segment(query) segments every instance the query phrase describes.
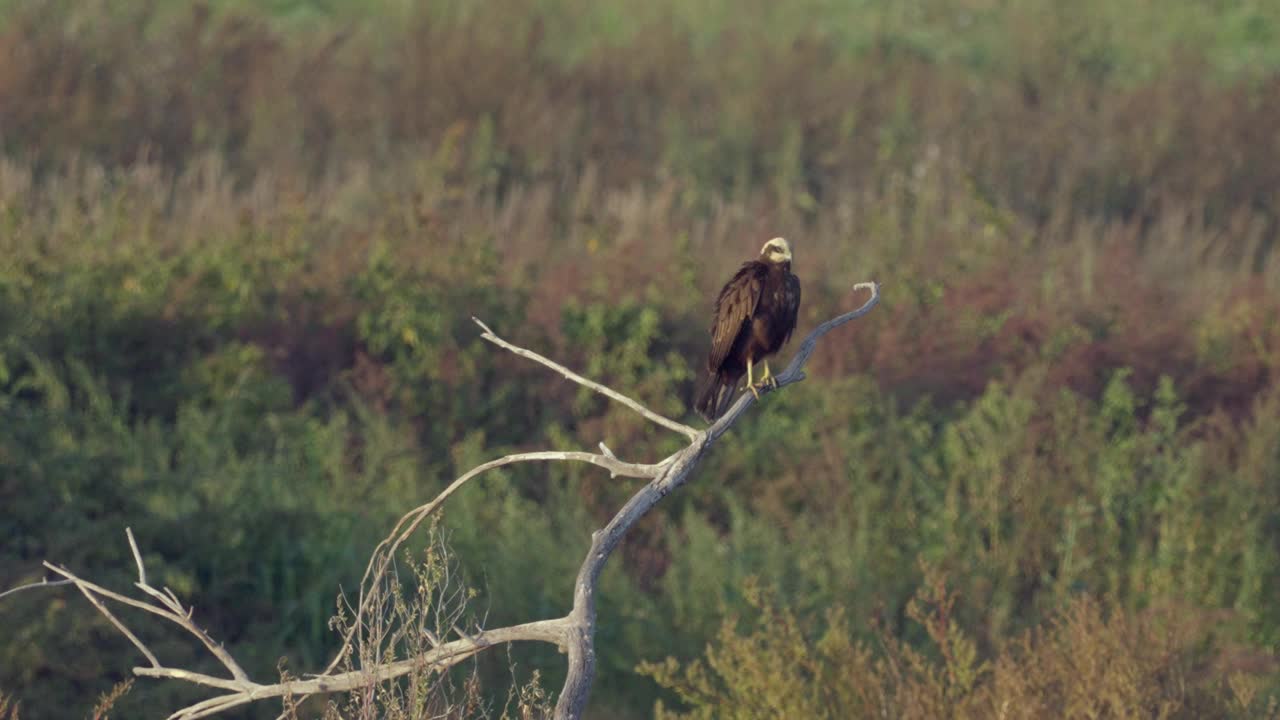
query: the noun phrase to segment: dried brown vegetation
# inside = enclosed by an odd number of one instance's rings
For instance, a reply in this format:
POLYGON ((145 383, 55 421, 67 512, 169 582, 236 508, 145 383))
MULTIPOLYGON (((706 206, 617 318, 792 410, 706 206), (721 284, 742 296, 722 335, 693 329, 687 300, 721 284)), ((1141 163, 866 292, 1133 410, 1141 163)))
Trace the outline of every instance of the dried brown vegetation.
POLYGON ((1274 718, 1280 715, 1280 701, 1259 695, 1258 673, 1275 671, 1276 659, 1233 647, 1214 635, 1221 618, 1187 608, 1166 608, 1135 613, 1106 612, 1089 596, 1074 598, 1040 628, 1011 640, 989 660, 981 659, 972 641, 950 615, 956 599, 939 576, 926 574, 926 584, 908 607, 909 617, 929 637, 925 648, 917 648, 882 628, 876 644, 853 642, 849 619, 841 607, 829 609, 819 631, 805 626, 775 597, 749 586, 748 602, 753 614, 744 633, 736 616, 726 620, 703 658, 682 667, 673 658, 638 668, 673 690, 690 711, 678 714, 658 705, 656 718, 669 720, 705 718, 757 719, 788 717, 829 718, 1027 718, 1274 718))
MULTIPOLYGON (((89 572, 122 565, 112 546, 126 520, 157 541, 157 569, 210 612, 209 622, 268 674, 286 651, 300 668, 328 652, 331 597, 388 523, 459 467, 535 443, 576 447, 601 440, 656 459, 672 449, 629 415, 478 346, 470 315, 675 417, 684 411, 704 349, 709 299, 729 270, 777 233, 791 239, 806 292, 799 331, 849 305, 848 285, 869 277, 883 282, 884 304, 809 365, 811 377, 733 433, 711 476, 667 515, 643 522, 624 550, 625 568, 603 588, 623 620, 602 632, 601 707, 648 709, 657 691, 630 673, 638 658, 695 657, 720 625, 719 603, 742 610, 741 578, 760 574, 804 627, 826 607, 845 607, 849 642, 874 640, 865 624, 880 604, 901 617, 919 580, 918 556, 942 562, 962 599, 952 616, 988 669, 967 698, 1019 698, 1009 713, 1070 700, 1059 685, 1088 649, 1163 692, 1183 676, 1192 695, 1231 704, 1219 681, 1260 688, 1249 708, 1265 708, 1276 691, 1269 658, 1280 635, 1277 559, 1280 329, 1280 79, 1273 62, 1224 73, 1220 56, 1189 40, 1152 52, 1149 37, 1108 26, 1130 9, 1136 26, 1203 40, 1201 18, 1136 4, 1090 3, 1098 18, 1051 2, 967 8, 998 33, 969 37, 956 26, 923 42, 871 12, 863 43, 815 23, 777 25, 762 2, 705 26, 677 3, 618 21, 625 33, 594 26, 605 3, 498 1, 498 25, 452 2, 290 23, 245 5, 21 0, 0 12, 0 413, 0 497, 12 498, 0 585, 16 584, 47 556, 89 572), (1196 638, 1164 641, 1153 607, 1167 607, 1196 638), (1148 642, 1160 657, 1108 644, 1108 633, 1148 642), (1020 686, 1001 662, 1043 667, 1020 686)), ((576 474, 510 472, 451 515, 466 561, 517 620, 563 606, 560 549, 626 492, 576 474)), ((20 691, 28 715, 69 696, 97 697, 122 679, 103 670, 122 650, 72 604, 21 599, 12 611, 29 621, 0 645, 0 688, 20 691)), ((1267 23, 1222 7, 1222 34, 1266 33, 1267 23)), ((916 649, 929 641, 902 621, 888 632, 916 649)), ((144 682, 119 700, 122 708, 156 701, 144 682)), ((868 644, 868 663, 887 662, 888 646, 868 644)))

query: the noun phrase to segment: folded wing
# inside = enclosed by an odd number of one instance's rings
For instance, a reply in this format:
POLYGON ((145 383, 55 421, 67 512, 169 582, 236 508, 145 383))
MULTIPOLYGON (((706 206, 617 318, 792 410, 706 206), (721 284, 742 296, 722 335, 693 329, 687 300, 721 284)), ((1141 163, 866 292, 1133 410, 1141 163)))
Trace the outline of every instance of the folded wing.
POLYGON ((717 373, 733 348, 739 336, 747 327, 760 300, 767 270, 762 263, 753 261, 745 264, 722 289, 717 299, 711 328, 712 342, 708 360, 708 371, 717 373))

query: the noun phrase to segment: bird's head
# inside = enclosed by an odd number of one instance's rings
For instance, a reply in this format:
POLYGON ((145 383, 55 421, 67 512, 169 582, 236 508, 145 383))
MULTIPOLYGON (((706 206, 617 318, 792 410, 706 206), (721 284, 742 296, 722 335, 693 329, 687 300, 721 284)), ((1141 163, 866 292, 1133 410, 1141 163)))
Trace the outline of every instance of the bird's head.
POLYGON ((792 253, 791 248, 787 240, 781 237, 770 239, 762 248, 761 253, 761 259, 769 262, 781 264, 790 264, 792 261, 792 253))

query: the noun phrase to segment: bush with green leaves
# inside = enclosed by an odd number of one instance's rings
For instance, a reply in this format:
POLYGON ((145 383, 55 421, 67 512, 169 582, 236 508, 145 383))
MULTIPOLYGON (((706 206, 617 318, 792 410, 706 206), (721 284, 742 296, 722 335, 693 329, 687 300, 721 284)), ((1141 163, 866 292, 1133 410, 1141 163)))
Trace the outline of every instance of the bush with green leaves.
POLYGON ((857 719, 862 718, 1110 718, 1274 718, 1280 711, 1280 695, 1263 691, 1266 680, 1234 647, 1220 645, 1212 618, 1169 607, 1142 612, 1105 608, 1087 596, 1075 597, 1038 627, 1004 644, 992 659, 981 660, 975 643, 951 615, 957 600, 937 571, 926 570, 923 583, 905 611, 911 622, 929 638, 922 648, 903 641, 870 617, 868 625, 880 628, 874 642, 854 641, 853 621, 842 605, 832 605, 818 622, 801 621, 784 596, 748 582, 743 611, 730 611, 702 656, 684 664, 673 658, 640 664, 638 670, 674 692, 680 711, 659 700, 654 715, 659 720, 728 718, 743 720, 789 717, 857 719))

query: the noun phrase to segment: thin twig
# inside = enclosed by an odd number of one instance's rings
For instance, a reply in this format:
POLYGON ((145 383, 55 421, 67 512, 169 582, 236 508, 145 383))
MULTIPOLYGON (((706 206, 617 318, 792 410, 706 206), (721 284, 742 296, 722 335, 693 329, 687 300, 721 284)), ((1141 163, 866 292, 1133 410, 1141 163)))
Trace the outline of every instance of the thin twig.
POLYGON ((474 316, 472 320, 484 330, 481 337, 520 356, 533 360, 559 373, 568 379, 623 404, 652 422, 680 433, 692 440, 696 440, 700 434, 698 430, 651 411, 638 402, 608 387, 590 380, 535 352, 514 345, 502 339, 484 323, 474 316))
POLYGON ((138 571, 138 585, 144 587, 149 587, 146 576, 144 564, 134 536, 130 527, 126 527, 126 534, 138 571))
MULTIPOLYGON (((192 608, 184 608, 173 593, 166 588, 167 596, 148 584, 136 583, 137 587, 161 602, 166 607, 159 607, 130 598, 79 578, 66 569, 45 562, 45 567, 69 579, 79 587, 101 612, 132 640, 155 667, 161 667, 154 655, 123 626, 94 595, 100 595, 150 613, 180 626, 199 639, 214 657, 230 672, 236 681, 249 682, 248 675, 232 656, 192 620, 192 608)), ((140 553, 131 532, 126 529, 141 579, 146 577, 140 553)))
POLYGON ((144 643, 140 641, 134 633, 117 618, 95 594, 91 589, 88 583, 76 580, 75 585, 82 593, 99 611, 111 623, 141 652, 154 667, 161 667, 157 658, 144 643))
POLYGON ((46 578, 42 578, 39 582, 29 583, 15 587, 0 593, 0 599, 12 594, 27 590, 39 588, 47 588, 74 584, 73 581, 67 579, 52 581, 46 578))
POLYGON ((149 585, 146 580, 145 567, 135 539, 130 528, 125 529, 139 573, 138 587, 159 600, 173 613, 172 620, 197 637, 214 656, 232 675, 235 680, 242 682, 249 682, 249 676, 232 656, 204 630, 194 623, 192 619, 194 608, 184 608, 172 590, 166 587, 163 593, 149 585))

